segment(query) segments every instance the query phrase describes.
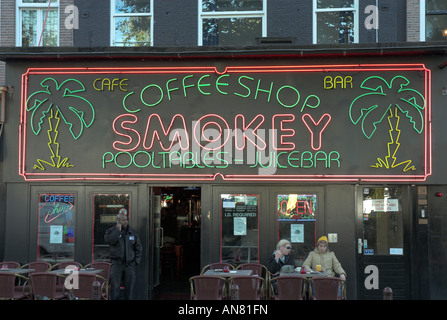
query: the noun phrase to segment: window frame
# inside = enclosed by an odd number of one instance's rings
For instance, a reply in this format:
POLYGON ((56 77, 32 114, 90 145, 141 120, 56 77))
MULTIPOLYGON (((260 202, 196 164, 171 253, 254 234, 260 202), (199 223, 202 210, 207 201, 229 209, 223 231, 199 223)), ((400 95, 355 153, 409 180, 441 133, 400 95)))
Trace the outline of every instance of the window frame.
MULTIPOLYGON (((48 2, 44 3, 24 3, 23 0, 16 0, 16 46, 21 47, 23 46, 22 31, 22 21, 23 17, 22 14, 23 10, 35 10, 38 12, 38 16, 36 26, 36 30, 42 30, 43 24, 41 23, 42 19, 39 19, 39 15, 43 13, 44 15, 48 7, 48 2)), ((57 47, 61 46, 60 45, 60 0, 58 0, 54 3, 50 0, 50 9, 57 9, 57 47)), ((37 46, 29 46, 31 47, 43 47, 43 43, 39 46, 37 42, 37 46)), ((38 36, 40 40, 40 33, 38 36)))
POLYGON ((263 8, 262 11, 222 11, 204 12, 202 9, 202 0, 198 0, 197 5, 198 3, 198 46, 203 46, 203 20, 212 18, 217 19, 245 18, 261 18, 262 32, 262 37, 266 37, 267 33, 267 0, 262 0, 263 4, 263 8))
POLYGON ((313 0, 312 3, 313 20, 312 23, 312 38, 313 44, 318 44, 317 25, 317 17, 318 13, 331 12, 352 11, 354 15, 354 43, 359 43, 359 32, 360 28, 359 23, 359 0, 353 0, 354 4, 353 8, 323 8, 321 9, 317 8, 317 0, 313 0))
POLYGON ((115 42, 116 37, 115 28, 115 17, 150 17, 150 42, 148 46, 150 47, 154 46, 153 36, 154 22, 154 5, 153 0, 148 0, 150 4, 150 13, 115 13, 115 6, 116 0, 111 0, 110 3, 110 47, 127 47, 123 44, 118 46, 115 42))
MULTIPOLYGON (((420 41, 424 42, 427 41, 426 32, 427 15, 446 15, 447 17, 447 10, 435 11, 430 11, 432 12, 427 11, 427 7, 426 4, 427 0, 420 0, 420 12, 419 10, 420 16, 420 24, 419 28, 420 34, 420 41)), ((447 30, 447 25, 446 28, 447 30)))
POLYGON ((220 261, 233 264, 250 263, 258 263, 261 261, 260 256, 260 201, 261 195, 258 193, 239 193, 235 192, 225 193, 224 192, 219 194, 220 224, 220 241, 219 245, 220 253, 220 261), (246 220, 246 227, 244 235, 235 235, 233 230, 233 237, 241 241, 240 244, 232 245, 224 245, 223 235, 230 229, 224 227, 228 224, 224 223, 224 219, 229 219, 233 218, 233 229, 236 216, 228 216, 224 215, 224 206, 223 208, 224 199, 228 199, 229 197, 238 198, 236 197, 249 198, 256 198, 256 229, 252 228, 248 229, 248 224, 253 225, 253 216, 245 216, 246 220), (238 248, 238 252, 242 252, 243 249, 247 249, 247 259, 236 260, 236 256, 233 260, 224 259, 223 252, 225 250, 234 250, 238 248), (249 230, 251 231, 256 230, 256 246, 252 244, 243 243, 241 242, 247 239, 252 240, 254 239, 249 237, 254 235, 252 232, 248 233, 249 230), (250 253, 253 248, 256 252, 255 259, 251 259, 254 254, 250 253), (247 220, 252 218, 249 224, 247 220))
MULTIPOLYGON (((73 244, 67 247, 72 247, 70 251, 71 255, 66 259, 71 260, 75 260, 77 239, 77 215, 79 199, 79 196, 77 192, 53 192, 39 191, 37 194, 37 219, 36 258, 39 260, 54 263, 58 262, 58 258, 59 254, 69 252, 67 251, 53 251, 53 256, 55 253, 57 258, 53 259, 43 255, 41 248, 46 251, 45 247, 42 246, 42 243, 48 244, 50 248, 52 243, 56 248, 61 249, 71 243, 73 244), (51 242, 51 233, 41 231, 45 225, 42 225, 42 202, 40 202, 41 198, 46 196, 67 197, 68 202, 54 201, 50 198, 48 202, 69 203, 73 206, 70 208, 71 220, 73 224, 72 229, 73 233, 72 240, 66 243, 62 237, 62 242, 51 242), (48 242, 44 240, 46 234, 48 237, 48 242), (69 202, 71 201, 70 197, 73 197, 73 203, 69 202)), ((48 220, 48 229, 51 230, 52 224, 48 220)), ((53 220, 58 218, 60 216, 56 216, 53 220)), ((65 224, 61 226, 64 228, 65 224)))

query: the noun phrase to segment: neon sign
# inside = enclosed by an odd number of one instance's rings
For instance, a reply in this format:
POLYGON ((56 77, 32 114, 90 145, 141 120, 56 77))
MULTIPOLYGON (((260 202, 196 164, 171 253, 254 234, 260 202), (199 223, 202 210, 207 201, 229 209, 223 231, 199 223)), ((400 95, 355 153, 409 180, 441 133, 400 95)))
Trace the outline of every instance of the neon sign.
POLYGON ((316 180, 347 181, 424 181, 431 173, 431 101, 430 97, 431 73, 423 64, 263 66, 229 67, 221 73, 212 67, 169 68, 32 68, 22 75, 22 95, 19 167, 19 173, 26 180, 71 180, 212 181, 218 179, 248 181, 311 181, 316 180), (41 147, 46 145, 50 152, 45 155, 41 147), (47 133, 46 138, 40 133, 44 127, 47 133), (76 141, 69 145, 70 135, 76 141))

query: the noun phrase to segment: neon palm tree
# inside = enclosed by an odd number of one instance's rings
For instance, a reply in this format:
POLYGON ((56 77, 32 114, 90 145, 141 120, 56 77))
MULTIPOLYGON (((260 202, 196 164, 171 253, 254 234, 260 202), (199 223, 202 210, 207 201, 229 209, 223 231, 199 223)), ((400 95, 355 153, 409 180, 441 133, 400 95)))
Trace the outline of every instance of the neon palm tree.
POLYGON ((66 158, 62 160, 59 154, 59 144, 57 141, 59 122, 61 118, 67 125, 72 136, 76 140, 82 135, 83 129, 91 126, 94 120, 95 116, 94 108, 88 100, 78 95, 78 93, 85 91, 85 87, 80 81, 73 79, 68 79, 59 84, 54 78, 46 78, 40 84, 43 90, 35 92, 28 97, 26 105, 27 112, 31 112, 31 128, 34 134, 38 136, 41 131, 45 118, 47 118, 49 125, 48 135, 49 139, 48 146, 52 155, 51 162, 41 160, 37 160, 39 164, 33 167, 45 170, 43 163, 58 168, 71 166, 66 158))
POLYGON ((381 77, 373 76, 364 80, 360 87, 368 92, 359 96, 352 101, 349 110, 349 114, 351 122, 356 125, 361 122, 362 132, 367 139, 371 138, 375 132, 379 123, 388 115, 388 121, 390 128, 390 141, 388 144, 388 154, 384 160, 378 158, 378 163, 371 167, 379 167, 394 168, 404 164, 406 165, 403 171, 411 170, 415 170, 415 166, 410 166, 412 160, 397 163, 397 159, 396 154, 400 146, 399 139, 401 131, 398 128, 400 119, 398 111, 404 115, 418 134, 422 133, 424 126, 424 120, 422 111, 425 107, 425 100, 422 94, 415 90, 407 87, 411 82, 406 78, 402 76, 395 76, 389 83, 381 77), (369 103, 373 97, 374 104, 369 103))

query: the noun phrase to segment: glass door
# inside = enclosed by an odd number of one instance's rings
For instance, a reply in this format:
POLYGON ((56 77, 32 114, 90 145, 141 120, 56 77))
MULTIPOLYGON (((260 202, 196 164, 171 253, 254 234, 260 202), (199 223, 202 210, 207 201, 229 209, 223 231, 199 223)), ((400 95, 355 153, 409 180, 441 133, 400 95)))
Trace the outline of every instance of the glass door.
POLYGON ((408 191, 408 187, 391 187, 359 187, 358 194, 361 205, 361 214, 358 219, 359 223, 357 245, 358 267, 358 290, 359 299, 383 299, 383 288, 390 287, 393 291, 394 299, 408 299, 411 293, 410 286, 409 246, 407 242, 407 228, 411 210, 408 191))
POLYGON ((98 193, 93 195, 93 218, 92 261, 110 261, 109 252, 109 245, 104 242, 104 235, 107 229, 116 225, 117 217, 118 214, 124 214, 130 219, 131 208, 130 203, 131 195, 128 193, 98 193))

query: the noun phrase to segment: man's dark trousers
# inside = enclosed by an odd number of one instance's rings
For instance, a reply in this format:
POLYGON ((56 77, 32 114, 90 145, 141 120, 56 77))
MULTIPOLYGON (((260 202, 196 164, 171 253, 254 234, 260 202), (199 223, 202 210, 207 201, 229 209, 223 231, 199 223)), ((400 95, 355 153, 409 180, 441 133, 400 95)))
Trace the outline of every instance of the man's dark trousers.
POLYGON ((112 261, 110 277, 111 285, 111 300, 119 300, 121 279, 123 280, 124 288, 124 299, 129 300, 133 300, 134 296, 134 289, 136 280, 135 271, 135 264, 128 265, 125 263, 117 261, 112 261))

